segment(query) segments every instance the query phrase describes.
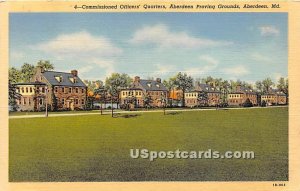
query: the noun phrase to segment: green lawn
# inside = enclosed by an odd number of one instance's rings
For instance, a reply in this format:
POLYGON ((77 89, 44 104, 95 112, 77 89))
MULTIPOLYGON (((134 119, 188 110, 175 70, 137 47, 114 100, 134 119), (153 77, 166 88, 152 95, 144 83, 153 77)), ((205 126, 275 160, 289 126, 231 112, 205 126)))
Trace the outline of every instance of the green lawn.
POLYGON ((94 115, 41 118, 9 119, 9 179, 14 182, 23 181, 243 181, 271 181, 288 180, 288 107, 284 108, 261 108, 245 110, 224 110, 196 111, 173 113, 165 116, 161 113, 143 113, 131 117, 125 114, 112 118, 108 115, 94 115), (145 159, 132 159, 129 155, 130 148, 146 148, 150 150, 203 150, 211 149, 221 151, 251 150, 255 152, 255 159, 250 160, 240 159, 158 159, 152 162, 145 159))

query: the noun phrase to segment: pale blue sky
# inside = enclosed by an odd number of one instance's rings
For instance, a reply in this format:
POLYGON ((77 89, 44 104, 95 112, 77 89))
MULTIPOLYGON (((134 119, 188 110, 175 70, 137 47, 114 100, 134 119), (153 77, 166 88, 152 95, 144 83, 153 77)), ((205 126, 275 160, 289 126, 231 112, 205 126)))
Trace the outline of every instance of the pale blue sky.
POLYGON ((112 72, 126 73, 132 76, 138 75, 143 78, 152 77, 160 77, 164 79, 174 75, 180 71, 185 72, 196 78, 209 76, 245 80, 251 82, 269 77, 275 80, 281 76, 287 78, 287 13, 281 13, 80 13, 11 13, 10 18, 10 66, 20 67, 24 62, 35 64, 39 59, 49 60, 54 64, 57 71, 69 71, 76 68, 83 79, 104 79, 112 72))

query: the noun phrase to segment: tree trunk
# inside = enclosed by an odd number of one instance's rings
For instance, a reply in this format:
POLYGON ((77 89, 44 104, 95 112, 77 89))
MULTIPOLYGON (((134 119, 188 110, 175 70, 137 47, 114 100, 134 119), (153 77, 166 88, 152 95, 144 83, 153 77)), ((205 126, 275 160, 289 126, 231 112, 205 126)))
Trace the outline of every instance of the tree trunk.
POLYGON ((182 90, 183 94, 182 105, 182 107, 185 107, 185 90, 182 90))

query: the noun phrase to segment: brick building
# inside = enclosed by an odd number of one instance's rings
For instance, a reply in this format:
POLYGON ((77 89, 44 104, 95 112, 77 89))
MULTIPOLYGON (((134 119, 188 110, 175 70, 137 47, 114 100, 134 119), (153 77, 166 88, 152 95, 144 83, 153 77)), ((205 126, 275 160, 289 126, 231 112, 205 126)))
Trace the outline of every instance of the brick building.
POLYGON ((204 106, 215 106, 220 104, 221 94, 222 93, 215 88, 207 84, 197 84, 195 88, 195 90, 191 91, 185 93, 185 106, 189 107, 204 106))
MULTIPOLYGON (((17 84, 17 87, 22 90, 25 87, 25 92, 21 93, 23 98, 25 98, 25 103, 27 104, 26 100, 33 100, 37 96, 34 91, 30 92, 31 88, 37 87, 37 85, 41 86, 43 83, 43 87, 40 87, 42 91, 44 98, 39 98, 40 102, 45 108, 46 102, 50 110, 65 110, 84 109, 85 107, 87 96, 87 87, 79 77, 77 70, 72 70, 70 73, 53 71, 45 71, 42 67, 38 67, 35 74, 32 78, 30 83, 21 84, 17 84), (30 89, 26 93, 26 87, 30 89)), ((20 107, 25 109, 25 106, 19 105, 20 107)), ((33 109, 28 106, 28 109, 33 109)), ((38 110, 38 107, 33 110, 38 110)))
POLYGON ((168 92, 165 86, 161 83, 161 79, 159 77, 155 80, 146 80, 142 79, 141 80, 139 76, 136 76, 133 82, 129 88, 123 89, 120 92, 120 97, 119 95, 121 105, 126 104, 127 100, 132 98, 136 99, 134 108, 135 107, 144 107, 145 105, 144 100, 145 102, 145 97, 147 97, 151 100, 150 102, 150 106, 155 107, 161 107, 163 106, 162 102, 162 98, 167 98, 168 94, 168 92))
POLYGON ((15 84, 16 86, 16 92, 21 96, 16 101, 18 107, 17 108, 18 111, 39 111, 44 109, 45 107, 45 95, 46 85, 45 83, 37 82, 29 82, 27 83, 19 83, 15 84))
POLYGON ((228 95, 227 100, 229 105, 234 106, 242 106, 248 98, 250 98, 249 99, 253 105, 258 105, 258 102, 257 93, 252 90, 252 89, 239 86, 237 86, 236 91, 228 93, 228 95))

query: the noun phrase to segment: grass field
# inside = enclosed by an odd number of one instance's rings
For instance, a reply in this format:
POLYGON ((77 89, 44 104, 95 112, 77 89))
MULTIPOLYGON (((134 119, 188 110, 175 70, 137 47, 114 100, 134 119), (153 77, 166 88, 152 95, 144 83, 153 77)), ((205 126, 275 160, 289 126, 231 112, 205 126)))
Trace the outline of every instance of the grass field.
POLYGON ((224 110, 175 112, 165 116, 161 113, 145 113, 129 116, 125 114, 112 118, 108 115, 91 115, 42 118, 9 119, 9 181, 129 181, 263 181, 288 180, 288 107, 285 108, 261 108, 245 110, 224 110), (129 150, 133 148, 146 148, 150 150, 165 151, 178 149, 183 150, 204 150, 211 149, 223 152, 229 150, 234 151, 251 150, 255 152, 255 159, 248 160, 242 159, 158 159, 152 162, 145 159, 130 159, 129 150))

